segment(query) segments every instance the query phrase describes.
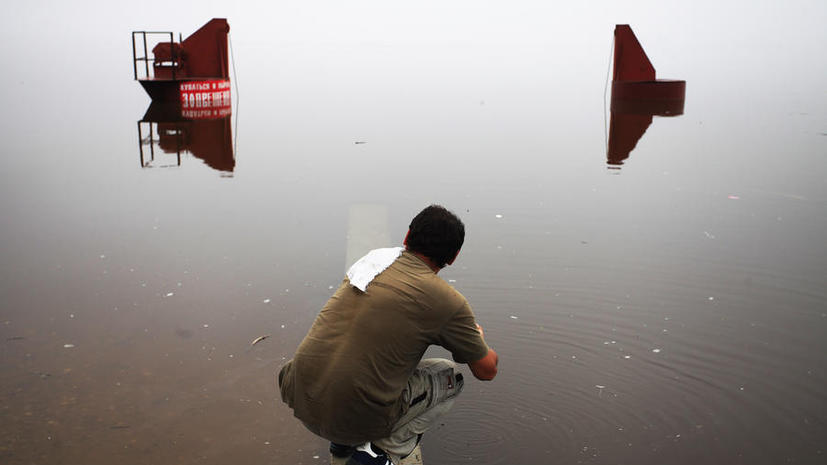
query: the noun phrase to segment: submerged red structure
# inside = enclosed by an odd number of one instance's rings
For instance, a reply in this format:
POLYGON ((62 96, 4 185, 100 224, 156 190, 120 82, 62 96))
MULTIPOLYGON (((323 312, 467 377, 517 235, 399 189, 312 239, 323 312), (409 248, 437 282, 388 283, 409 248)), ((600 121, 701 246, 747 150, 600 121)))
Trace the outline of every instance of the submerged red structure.
POLYGON ((622 165, 650 125, 654 116, 675 116, 683 114, 684 109, 686 81, 680 80, 666 80, 656 79, 656 71, 629 25, 617 25, 615 31, 613 76, 611 100, 611 116, 608 139, 607 160, 610 165, 622 165))
POLYGON ((229 25, 225 19, 215 17, 187 38, 175 43, 173 32, 136 31, 132 32, 134 76, 153 100, 144 115, 138 122, 138 135, 141 166, 145 168, 156 167, 181 166, 181 153, 187 151, 213 169, 224 172, 233 172, 235 165, 230 117, 232 112, 228 59, 228 41, 229 25), (155 157, 161 153, 176 155, 176 163, 159 164, 155 157), (156 39, 150 58, 148 40, 156 39))
POLYGON ((214 18, 208 22, 187 38, 175 43, 173 32, 136 31, 132 32, 134 79, 138 81, 154 101, 170 102, 179 101, 184 106, 197 106, 202 107, 229 106, 230 88, 229 84, 228 43, 229 24, 224 18, 214 18), (161 38, 152 49, 152 58, 148 52, 148 39, 161 38), (139 56, 140 50, 144 51, 143 56, 139 56), (139 36, 143 46, 137 41, 139 36))

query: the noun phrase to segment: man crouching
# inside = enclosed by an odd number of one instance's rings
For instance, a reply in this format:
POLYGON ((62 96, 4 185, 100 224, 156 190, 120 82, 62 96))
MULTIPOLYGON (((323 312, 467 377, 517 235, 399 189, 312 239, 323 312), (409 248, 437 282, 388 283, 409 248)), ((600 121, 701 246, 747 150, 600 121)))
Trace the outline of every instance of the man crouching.
POLYGON ((347 465, 391 465, 412 452, 431 425, 449 410, 463 386, 463 377, 456 369, 456 363, 467 363, 476 378, 489 381, 497 375, 498 355, 483 341, 483 334, 466 299, 436 273, 454 262, 464 241, 464 225, 458 217, 443 207, 431 204, 412 219, 402 247, 373 250, 351 267, 341 285, 322 309, 291 360, 280 369, 278 380, 281 396, 308 429, 331 442, 331 453, 340 457, 350 456, 347 465), (431 344, 439 345, 451 352, 453 360, 420 358, 431 344))

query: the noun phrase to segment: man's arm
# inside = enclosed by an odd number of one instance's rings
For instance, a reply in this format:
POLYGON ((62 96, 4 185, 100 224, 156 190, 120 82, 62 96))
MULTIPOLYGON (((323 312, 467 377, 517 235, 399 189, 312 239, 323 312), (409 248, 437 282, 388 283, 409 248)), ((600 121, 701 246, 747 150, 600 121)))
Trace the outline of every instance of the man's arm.
MULTIPOLYGON (((476 378, 482 380, 492 380, 497 374, 498 356, 494 350, 489 348, 488 354, 481 359, 467 364, 476 378)), ((482 327, 478 324, 476 325, 481 337, 484 337, 484 333, 482 327)))

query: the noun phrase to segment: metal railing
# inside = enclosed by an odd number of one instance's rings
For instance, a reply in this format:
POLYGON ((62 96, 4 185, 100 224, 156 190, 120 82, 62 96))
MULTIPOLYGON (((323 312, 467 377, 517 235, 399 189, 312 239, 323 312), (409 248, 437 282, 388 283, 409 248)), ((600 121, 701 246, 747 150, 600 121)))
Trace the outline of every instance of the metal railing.
POLYGON ((147 35, 169 35, 170 56, 172 76, 173 81, 179 63, 176 58, 176 53, 174 41, 174 36, 172 32, 148 31, 132 31, 133 60, 133 70, 134 80, 138 80, 138 62, 143 60, 145 67, 145 79, 151 79, 155 74, 150 75, 150 67, 149 63, 153 61, 153 71, 156 66, 155 62, 155 58, 149 58, 147 43, 147 35), (143 57, 138 57, 136 47, 136 35, 141 35, 143 44, 143 57))

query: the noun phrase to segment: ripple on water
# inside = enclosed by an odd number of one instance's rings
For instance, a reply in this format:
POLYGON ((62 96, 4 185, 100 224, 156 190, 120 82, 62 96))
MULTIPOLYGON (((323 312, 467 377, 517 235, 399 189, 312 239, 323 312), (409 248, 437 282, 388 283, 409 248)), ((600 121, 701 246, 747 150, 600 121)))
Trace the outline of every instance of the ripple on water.
MULTIPOLYGON (((607 448, 637 460, 643 455, 622 451, 645 443, 656 449, 662 441, 688 443, 703 436, 726 439, 705 442, 699 458, 729 456, 743 444, 752 444, 745 457, 777 456, 778 434, 788 443, 815 450, 823 420, 810 407, 827 401, 822 385, 827 381, 823 359, 823 292, 744 264, 737 266, 707 262, 700 263, 718 277, 749 275, 754 279, 711 279, 703 274, 677 274, 667 269, 648 269, 638 285, 622 290, 603 275, 607 270, 588 270, 591 280, 578 279, 516 291, 499 289, 478 290, 487 304, 505 310, 491 315, 479 310, 489 340, 501 356, 500 377, 477 392, 471 383, 438 441, 444 444, 445 454, 459 461, 502 464, 514 462, 513 451, 531 447, 534 460, 551 450, 564 464, 607 448)), ((629 267, 643 273, 645 266, 629 267)))
POLYGON ((566 448, 570 441, 559 441, 554 439, 564 437, 566 425, 564 421, 555 421, 548 412, 536 408, 530 409, 520 403, 509 405, 508 410, 496 413, 503 401, 492 396, 483 396, 471 402, 459 402, 446 421, 447 425, 444 429, 440 429, 433 440, 438 443, 437 447, 445 451, 446 462, 455 463, 463 462, 472 463, 484 463, 494 465, 508 465, 514 463, 513 444, 520 444, 527 435, 540 435, 548 440, 545 445, 549 452, 566 448))

